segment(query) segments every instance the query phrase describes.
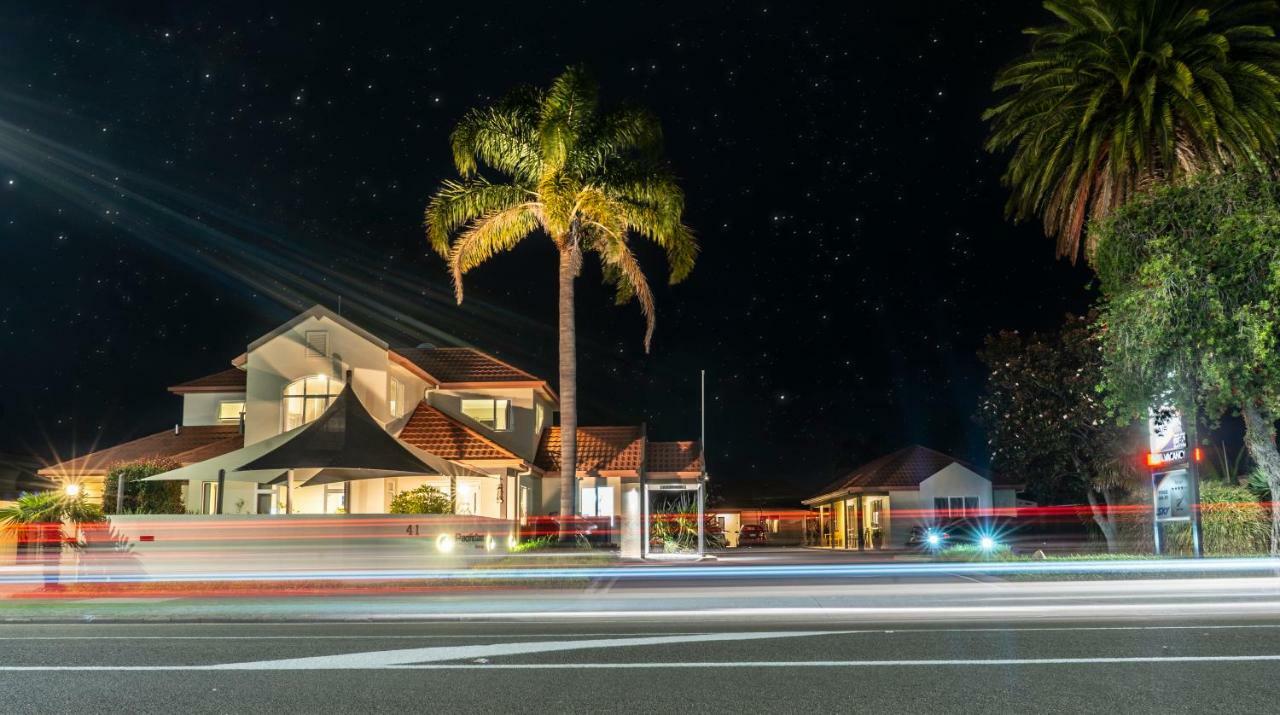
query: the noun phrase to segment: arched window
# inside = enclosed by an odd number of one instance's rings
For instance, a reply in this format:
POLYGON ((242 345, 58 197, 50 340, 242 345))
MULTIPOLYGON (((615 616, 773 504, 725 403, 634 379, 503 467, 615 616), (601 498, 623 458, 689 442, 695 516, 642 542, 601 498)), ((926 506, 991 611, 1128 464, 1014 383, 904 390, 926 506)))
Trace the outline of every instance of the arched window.
POLYGON ((336 379, 321 375, 313 375, 293 381, 284 389, 282 398, 283 430, 288 431, 312 421, 320 416, 342 390, 344 384, 336 379))

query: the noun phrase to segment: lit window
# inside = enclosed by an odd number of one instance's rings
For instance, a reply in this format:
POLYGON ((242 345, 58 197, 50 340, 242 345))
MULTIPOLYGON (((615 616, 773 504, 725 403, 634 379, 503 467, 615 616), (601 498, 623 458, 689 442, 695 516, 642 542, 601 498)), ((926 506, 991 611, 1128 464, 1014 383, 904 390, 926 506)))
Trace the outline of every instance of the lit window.
POLYGON ((297 380, 287 386, 283 393, 283 431, 288 431, 312 421, 319 417, 341 391, 343 385, 340 381, 321 375, 314 375, 297 380))
POLYGON ((388 404, 389 412, 392 418, 398 418, 404 415, 406 409, 405 400, 405 387, 400 381, 394 378, 390 378, 388 389, 388 404))
POLYGON ((455 513, 461 515, 474 515, 478 513, 478 489, 475 485, 466 483, 460 481, 457 485, 457 492, 455 506, 455 513))
POLYGON ((946 517, 958 517, 971 516, 977 511, 979 503, 978 496, 968 497, 934 497, 934 508, 937 516, 946 517))
POLYGON ((214 514, 216 511, 216 507, 218 491, 218 483, 211 481, 204 481, 202 484, 202 513, 207 514, 214 514))
POLYGON ((545 408, 540 404, 535 407, 535 427, 534 432, 535 436, 541 435, 545 421, 545 408))
POLYGON ((595 517, 610 517, 614 515, 613 488, 606 486, 600 487, 582 487, 579 504, 579 511, 582 516, 595 517))
POLYGON ((463 399, 461 403, 461 411, 467 417, 495 431, 508 431, 510 422, 510 400, 482 399, 463 399))
POLYGON ((244 411, 245 402, 241 401, 228 401, 219 403, 218 416, 219 422, 226 423, 238 423, 244 411))

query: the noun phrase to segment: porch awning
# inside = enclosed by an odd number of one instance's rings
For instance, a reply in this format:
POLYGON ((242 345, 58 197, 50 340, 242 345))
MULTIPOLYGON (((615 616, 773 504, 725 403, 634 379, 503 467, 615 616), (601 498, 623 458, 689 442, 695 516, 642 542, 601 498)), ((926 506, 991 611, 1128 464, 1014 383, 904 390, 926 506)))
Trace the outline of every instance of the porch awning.
POLYGON ((211 480, 216 479, 219 471, 224 471, 226 480, 267 483, 280 476, 281 469, 274 469, 251 471, 242 471, 240 467, 289 441, 304 428, 299 427, 295 429, 214 458, 192 464, 145 478, 141 481, 164 481, 211 480))
POLYGON ((371 416, 354 393, 352 382, 349 378, 342 391, 319 417, 303 427, 289 440, 237 468, 241 471, 303 469, 312 468, 411 474, 438 475, 439 471, 413 453, 371 416))
POLYGON ((368 412, 353 391, 350 379, 329 407, 315 420, 308 424, 216 458, 153 476, 146 480, 210 480, 222 469, 227 480, 277 484, 286 481, 289 469, 319 469, 317 473, 300 486, 308 486, 396 476, 490 476, 408 445, 386 431, 368 412))

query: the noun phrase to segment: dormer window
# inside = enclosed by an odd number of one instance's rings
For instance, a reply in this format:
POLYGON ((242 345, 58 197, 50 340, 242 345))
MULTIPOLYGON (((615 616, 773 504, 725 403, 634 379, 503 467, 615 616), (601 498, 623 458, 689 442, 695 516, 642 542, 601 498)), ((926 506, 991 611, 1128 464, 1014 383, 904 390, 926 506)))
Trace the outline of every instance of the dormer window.
POLYGON ((339 380, 322 375, 312 375, 292 382, 284 389, 282 397, 283 430, 288 431, 312 421, 321 415, 342 390, 343 385, 339 380))
POLYGON ((406 410, 405 398, 405 388, 404 384, 395 378, 389 378, 388 391, 388 406, 389 412, 392 418, 399 418, 403 416, 406 410))
POLYGON ((327 331, 305 331, 306 357, 326 357, 328 354, 328 335, 327 331))
POLYGON ((237 401, 224 401, 219 403, 218 416, 218 422, 226 424, 234 424, 239 422, 245 410, 245 404, 243 400, 237 401))
POLYGON ((508 431, 510 427, 510 400, 502 399, 462 399, 461 404, 461 410, 464 415, 478 423, 494 431, 508 431))

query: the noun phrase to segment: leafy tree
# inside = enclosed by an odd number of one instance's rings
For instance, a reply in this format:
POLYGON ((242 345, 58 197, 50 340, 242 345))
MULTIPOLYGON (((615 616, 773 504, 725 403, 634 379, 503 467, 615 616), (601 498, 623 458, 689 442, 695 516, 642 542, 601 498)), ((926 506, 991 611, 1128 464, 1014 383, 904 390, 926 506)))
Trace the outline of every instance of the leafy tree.
MULTIPOLYGON (((1058 256, 1078 259, 1087 220, 1103 216, 1153 185, 1181 181, 1201 171, 1260 165, 1275 160, 1280 116, 1280 43, 1275 39, 1276 3, 1269 0, 1242 2, 1227 0, 1051 0, 1043 6, 1056 17, 1056 23, 1025 30, 1033 39, 1032 49, 999 73, 993 88, 1010 92, 982 116, 992 124, 987 147, 991 152, 1013 150, 1003 181, 1012 191, 1006 211, 1018 221, 1041 216, 1046 234, 1056 239, 1058 256)), ((1091 235, 1083 251, 1090 256, 1097 243, 1091 235)))
POLYGON ((182 495, 182 483, 175 481, 144 482, 144 478, 179 468, 180 464, 169 458, 151 458, 114 465, 105 477, 103 503, 106 513, 115 513, 117 502, 117 487, 122 478, 126 486, 122 513, 175 514, 185 513, 182 495))
POLYGON ((1103 295, 1100 318, 1107 403, 1125 416, 1142 416, 1151 405, 1176 404, 1193 413, 1197 406, 1211 420, 1231 411, 1239 411, 1246 427, 1245 442, 1253 462, 1266 477, 1272 496, 1272 551, 1280 545, 1280 454, 1276 446, 1275 422, 1280 413, 1280 182, 1256 177, 1228 175, 1159 190, 1123 208, 1098 228, 1097 266, 1103 295))
POLYGON ((433 248, 448 261, 458 302, 463 300, 463 276, 498 253, 508 251, 533 234, 543 234, 551 240, 559 255, 559 387, 562 445, 560 514, 575 514, 577 413, 574 285, 586 253, 594 253, 601 263, 606 281, 615 287, 618 304, 637 300, 646 321, 644 345, 648 351, 655 326, 653 296, 646 276, 632 250, 631 239, 641 236, 664 248, 670 268, 669 281, 677 284, 692 271, 698 248, 690 229, 682 223, 684 196, 661 153, 661 132, 657 120, 647 112, 632 108, 601 111, 597 87, 581 68, 569 68, 546 88, 522 88, 491 106, 467 112, 451 135, 454 162, 461 179, 444 181, 425 211, 426 234, 433 248), (481 163, 506 177, 506 183, 493 183, 479 173, 481 163))
POLYGON ((453 503, 450 497, 434 487, 424 485, 414 489, 401 492, 395 495, 389 508, 389 512, 395 514, 449 514, 454 512, 453 503))
POLYGON ((1033 497, 1042 503, 1060 503, 1064 500, 1088 499, 1094 520, 1113 552, 1117 546, 1116 506, 1125 498, 1138 478, 1133 430, 1116 426, 1096 389, 1101 379, 1101 358, 1091 332, 1092 318, 1069 316, 1059 332, 1024 335, 1007 330, 989 337, 980 356, 990 371, 979 405, 979 419, 988 433, 994 470, 1022 477, 1033 497))

